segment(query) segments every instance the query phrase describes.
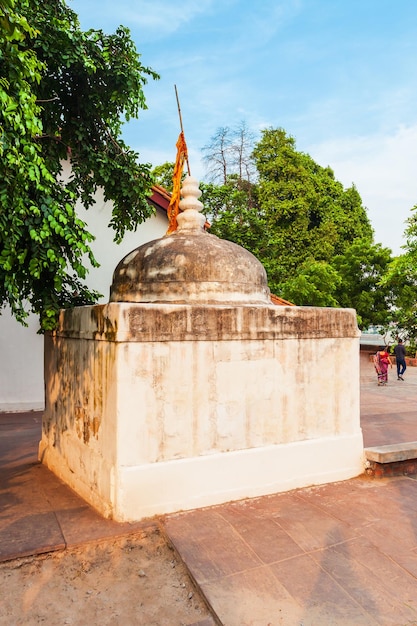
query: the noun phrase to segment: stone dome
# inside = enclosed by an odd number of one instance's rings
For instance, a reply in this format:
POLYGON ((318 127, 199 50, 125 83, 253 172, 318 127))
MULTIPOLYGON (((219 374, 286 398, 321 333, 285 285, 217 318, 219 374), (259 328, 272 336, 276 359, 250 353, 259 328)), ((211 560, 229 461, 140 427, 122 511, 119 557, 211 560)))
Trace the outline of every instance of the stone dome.
POLYGON ((207 233, 204 229, 205 218, 200 212, 202 205, 198 199, 201 194, 196 179, 189 176, 184 180, 181 192, 183 197, 180 203, 181 213, 177 216, 178 226, 177 230, 159 239, 147 243, 134 250, 119 262, 114 272, 109 301, 116 302, 161 303, 190 303, 213 304, 229 303, 258 304, 270 304, 270 296, 265 269, 255 256, 240 246, 207 233))

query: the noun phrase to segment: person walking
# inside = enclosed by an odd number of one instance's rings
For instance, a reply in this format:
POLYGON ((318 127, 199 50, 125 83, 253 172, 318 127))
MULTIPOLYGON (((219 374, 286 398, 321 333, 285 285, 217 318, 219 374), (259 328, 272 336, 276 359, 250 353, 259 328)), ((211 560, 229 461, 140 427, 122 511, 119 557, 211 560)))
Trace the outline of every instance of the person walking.
POLYGON ((403 345, 403 341, 400 337, 397 344, 394 348, 394 354, 396 359, 397 375, 397 380, 404 380, 403 376, 407 366, 405 357, 406 353, 405 346, 403 345))
POLYGON ((378 386, 385 386, 388 382, 388 366, 392 367, 392 363, 387 349, 388 348, 384 347, 377 351, 374 357, 374 365, 377 373, 378 381, 378 386))

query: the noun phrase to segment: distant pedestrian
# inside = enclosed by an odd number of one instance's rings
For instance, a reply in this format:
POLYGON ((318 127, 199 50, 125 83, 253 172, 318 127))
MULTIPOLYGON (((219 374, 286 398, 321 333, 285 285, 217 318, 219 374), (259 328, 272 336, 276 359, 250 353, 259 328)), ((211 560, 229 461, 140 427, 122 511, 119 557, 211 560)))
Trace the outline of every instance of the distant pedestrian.
POLYGON ((392 363, 387 349, 388 348, 384 347, 377 351, 374 357, 374 364, 378 379, 378 386, 385 386, 388 381, 388 366, 392 367, 392 363))
POLYGON ((406 362, 405 355, 406 357, 406 351, 402 339, 399 338, 397 344, 394 348, 394 354, 396 359, 397 373, 397 380, 404 380, 403 375, 407 367, 406 362))

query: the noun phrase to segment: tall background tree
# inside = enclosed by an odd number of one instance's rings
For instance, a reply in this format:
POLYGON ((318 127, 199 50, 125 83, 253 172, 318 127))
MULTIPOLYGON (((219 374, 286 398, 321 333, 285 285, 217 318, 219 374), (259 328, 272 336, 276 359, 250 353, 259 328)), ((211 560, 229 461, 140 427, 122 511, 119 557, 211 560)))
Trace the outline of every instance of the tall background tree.
POLYGON ((87 208, 93 206, 95 189, 102 187, 105 199, 113 200, 113 212, 110 225, 115 231, 115 241, 120 241, 126 230, 132 230, 153 212, 146 200, 152 183, 151 164, 139 164, 139 156, 121 140, 122 122, 136 116, 146 107, 143 88, 149 77, 157 80, 158 74, 143 65, 127 28, 119 27, 114 35, 106 35, 100 30, 81 31, 76 14, 61 0, 0 0, 0 217, 0 306, 9 305, 16 318, 23 323, 29 311, 39 314, 42 329, 54 328, 59 308, 96 301, 97 294, 85 287, 86 263, 96 264, 89 245, 94 236, 77 216, 76 203, 79 199, 87 208), (70 161, 71 173, 69 180, 62 181, 62 162, 70 161))
MULTIPOLYGON (((391 293, 376 288, 391 259, 390 250, 375 244, 373 230, 359 194, 355 186, 345 189, 329 167, 321 167, 307 154, 297 151, 295 140, 282 129, 265 129, 257 143, 245 142, 244 160, 250 160, 248 167, 240 167, 231 157, 240 151, 232 149, 237 137, 241 142, 240 134, 223 127, 214 136, 205 153, 212 182, 202 185, 203 198, 211 223, 211 232, 240 244, 255 254, 266 268, 271 291, 299 305, 355 307, 361 327, 386 319, 391 303, 391 293), (245 177, 249 169, 251 177, 245 177)), ((240 131, 245 133, 245 127, 240 126, 240 131)))
POLYGON ((256 171, 251 152, 252 153, 255 136, 253 132, 249 129, 245 121, 241 121, 239 125, 235 128, 223 127, 219 128, 211 139, 210 143, 202 148, 203 156, 203 160, 207 169, 207 177, 209 181, 222 185, 227 184, 230 174, 235 174, 237 182, 241 181, 252 182, 256 175, 256 171))
POLYGON ((411 210, 411 215, 406 221, 404 253, 393 259, 381 281, 381 289, 393 293, 393 305, 388 323, 401 338, 408 340, 411 345, 410 353, 414 354, 417 349, 417 204, 411 210))

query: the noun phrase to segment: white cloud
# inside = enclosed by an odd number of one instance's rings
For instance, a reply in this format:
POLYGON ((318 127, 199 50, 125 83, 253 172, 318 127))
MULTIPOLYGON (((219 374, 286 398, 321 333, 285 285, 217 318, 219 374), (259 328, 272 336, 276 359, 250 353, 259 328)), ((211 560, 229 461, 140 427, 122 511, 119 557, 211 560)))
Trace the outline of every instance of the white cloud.
POLYGON ((333 170, 337 179, 347 187, 354 183, 368 211, 368 215, 375 230, 375 240, 392 249, 395 254, 401 253, 406 220, 410 215, 410 210, 417 202, 417 179, 416 172, 417 152, 417 124, 409 127, 402 126, 392 133, 352 138, 341 138, 312 145, 307 150, 312 157, 323 166, 329 165, 333 170))
MULTIPOLYGON (((102 28, 109 33, 121 24, 127 25, 132 30, 139 30, 140 42, 164 38, 174 33, 199 16, 212 10, 217 0, 183 0, 180 4, 169 0, 119 0, 115 6, 114 0, 101 0, 100 5, 100 12, 97 11, 96 3, 82 2, 75 0, 73 3, 75 12, 79 15, 82 27, 89 28, 102 28)), ((231 0, 224 0, 226 3, 231 0)))
MULTIPOLYGON (((147 40, 151 38, 163 38, 177 31, 185 24, 190 22, 200 15, 211 10, 214 0, 199 0, 199 3, 194 0, 184 0, 180 3, 172 2, 172 0, 143 0, 138 2, 126 1, 119 3, 117 14, 121 24, 129 24, 132 29, 136 26, 140 27, 141 34, 147 40)), ((114 9, 109 8, 109 12, 114 15, 114 9)))

